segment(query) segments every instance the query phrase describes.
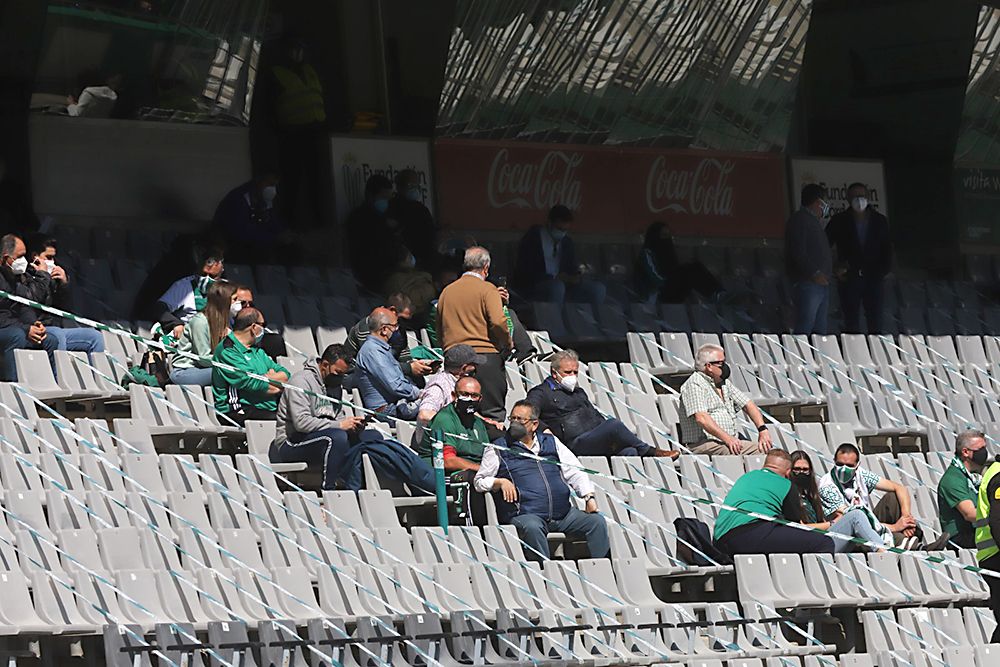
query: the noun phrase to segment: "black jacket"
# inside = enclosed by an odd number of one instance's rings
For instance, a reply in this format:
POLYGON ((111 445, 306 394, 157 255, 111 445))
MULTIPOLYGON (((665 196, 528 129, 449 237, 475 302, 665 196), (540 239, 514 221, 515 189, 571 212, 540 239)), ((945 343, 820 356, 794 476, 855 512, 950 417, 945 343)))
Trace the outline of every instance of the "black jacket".
MULTIPOLYGON (((536 225, 527 231, 519 243, 513 280, 513 286, 518 290, 530 292, 536 284, 554 276, 550 276, 547 272, 541 239, 541 235, 545 228, 541 225, 536 225)), ((560 259, 559 272, 571 275, 579 274, 579 268, 575 256, 575 247, 572 238, 568 235, 563 237, 559 243, 560 259)))
POLYGON ((550 377, 527 393, 526 399, 538 408, 540 412, 541 428, 547 428, 568 447, 572 450, 572 443, 579 436, 592 430, 604 422, 605 418, 593 405, 582 388, 577 387, 572 393, 568 392, 550 377))
POLYGON ((868 224, 865 242, 862 247, 858 237, 857 228, 850 208, 832 217, 826 229, 826 234, 832 249, 836 251, 838 265, 846 265, 850 277, 861 275, 867 277, 882 278, 891 271, 892 249, 887 218, 874 210, 868 209, 868 224))
MULTIPOLYGON (((51 280, 47 272, 36 271, 34 267, 29 265, 25 274, 18 276, 13 275, 7 267, 0 268, 0 290, 42 303, 48 303, 51 280)), ((27 305, 19 303, 7 298, 0 298, 0 328, 18 327, 26 331, 37 321, 45 321, 46 314, 42 311, 27 305)))
POLYGON ((824 235, 823 223, 810 211, 804 207, 792 214, 787 223, 785 234, 785 255, 787 272, 790 280, 794 283, 809 281, 818 272, 830 279, 832 275, 832 254, 829 243, 824 235))

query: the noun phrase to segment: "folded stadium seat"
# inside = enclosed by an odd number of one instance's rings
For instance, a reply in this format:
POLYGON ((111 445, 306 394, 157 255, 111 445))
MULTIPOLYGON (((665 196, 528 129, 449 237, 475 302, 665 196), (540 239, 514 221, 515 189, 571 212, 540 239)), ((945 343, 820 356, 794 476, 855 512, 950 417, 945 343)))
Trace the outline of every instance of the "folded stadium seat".
POLYGON ((218 491, 210 486, 206 487, 203 486, 200 472, 191 455, 165 455, 158 457, 165 486, 173 494, 180 493, 195 495, 203 505, 208 491, 215 493, 218 491))
POLYGON ((291 325, 310 327, 318 327, 326 321, 320 308, 320 302, 316 296, 286 296, 282 298, 287 314, 287 322, 291 325))
MULTIPOLYGON (((316 341, 315 345, 318 351, 325 350, 330 344, 341 344, 345 342, 349 331, 343 327, 334 328, 324 327, 318 327, 316 330, 316 341)), ((353 326, 353 324, 347 326, 353 326)))
POLYGON ((283 327, 288 321, 284 307, 286 300, 290 297, 284 296, 268 295, 266 294, 262 295, 254 292, 254 305, 262 313, 268 327, 274 330, 278 330, 283 327))
POLYGON ((927 336, 925 342, 927 348, 930 355, 931 362, 935 365, 941 367, 955 366, 956 367, 960 366, 958 352, 953 337, 949 335, 944 335, 940 336, 927 336))
POLYGON ((69 491, 83 491, 87 489, 80 468, 80 461, 78 456, 67 455, 48 449, 42 453, 40 460, 41 468, 45 475, 43 482, 43 488, 47 489, 60 488, 69 491))
MULTIPOLYGON (((715 333, 720 333, 734 330, 733 325, 728 319, 724 319, 717 306, 698 303, 690 305, 690 318, 691 330, 702 332, 715 333)), ((695 351, 698 346, 694 344, 695 351)))
POLYGON ((251 526, 259 536, 268 530, 280 530, 290 535, 293 531, 280 496, 270 497, 259 494, 247 494, 247 508, 251 526))
POLYGON ((785 619, 777 614, 775 609, 763 602, 756 601, 743 605, 745 617, 756 622, 747 626, 747 635, 754 647, 766 650, 771 654, 807 656, 811 655, 834 654, 836 646, 822 644, 816 639, 812 637, 806 639, 806 644, 796 644, 789 641, 785 636, 782 629, 785 624, 785 619))
POLYGON ((781 343, 785 352, 785 357, 789 366, 804 366, 813 370, 820 368, 821 362, 824 367, 829 363, 825 360, 819 359, 814 348, 810 343, 808 337, 804 335, 790 334, 781 334, 781 343))
MULTIPOLYGON (((989 607, 983 606, 966 606, 963 611, 965 628, 973 646, 981 647, 989 643, 996 626, 996 621, 989 607)), ((991 645, 990 655, 1000 655, 1000 645, 991 645)), ((979 660, 979 664, 992 666, 995 662, 986 663, 979 660)), ((978 577, 981 575, 973 575, 978 577)))
MULTIPOLYGON (((904 557, 899 561, 900 576, 907 589, 917 591, 920 597, 926 600, 931 604, 938 603, 955 603, 973 598, 974 591, 966 586, 954 566, 932 563, 923 559, 904 557)), ((932 554, 952 557, 951 553, 946 554, 932 554)), ((927 541, 932 541, 929 536, 927 541)))
MULTIPOLYGON (((60 576, 59 581, 46 573, 37 570, 28 576, 31 590, 34 608, 42 622, 56 627, 60 633, 97 634, 101 632, 101 625, 88 623, 78 608, 74 593, 70 588, 66 577, 60 576)), ((88 604, 82 599, 81 604, 88 604)))
MULTIPOLYGON (((211 650, 208 654, 208 667, 222 667, 226 665, 239 665, 243 667, 258 667, 253 650, 254 644, 250 644, 246 623, 237 620, 229 621, 217 621, 210 621, 207 626, 207 640, 211 650)), ((323 647, 323 652, 328 654, 327 647, 323 647)))
POLYGON ((517 563, 523 562, 525 558, 522 544, 519 538, 515 527, 508 525, 489 525, 483 527, 484 540, 489 546, 489 550, 492 555, 491 560, 503 564, 512 562, 517 563))
POLYGON ((458 667, 459 664, 452 655, 446 640, 452 633, 444 633, 440 619, 437 615, 429 614, 408 614, 403 617, 403 636, 410 638, 407 642, 401 645, 401 656, 409 665, 434 664, 443 667, 458 667))
MULTIPOLYGON (((666 375, 681 369, 686 365, 689 370, 693 366, 693 362, 688 364, 679 364, 672 358, 673 354, 661 348, 653 333, 636 333, 630 332, 625 336, 629 351, 629 358, 632 363, 638 364, 654 375, 666 375)), ((688 355, 690 356, 690 346, 684 335, 684 341, 688 348, 688 355)))
POLYGON ((564 322, 561 305, 556 303, 533 302, 532 305, 535 326, 544 329, 549 332, 552 339, 558 342, 567 340, 571 335, 564 322))
POLYGON ((322 492, 324 511, 327 512, 325 520, 327 525, 332 528, 346 527, 359 529, 367 526, 361 512, 356 493, 349 491, 327 491, 322 492))
POLYGON ((925 604, 937 600, 941 597, 927 594, 910 586, 903 581, 899 561, 900 556, 892 553, 868 553, 867 558, 868 564, 872 571, 875 588, 885 597, 896 600, 901 595, 902 601, 912 604, 925 604))
POLYGON ((927 327, 926 332, 935 335, 943 336, 947 335, 949 336, 957 333, 956 321, 950 312, 943 309, 935 308, 931 308, 926 311, 927 323, 927 327))
POLYGON ((738 657, 742 652, 736 647, 727 646, 721 641, 727 631, 723 630, 723 635, 716 634, 714 624, 700 618, 695 605, 683 604, 669 604, 662 607, 660 611, 662 621, 666 626, 663 631, 664 641, 669 651, 678 658, 686 658, 686 664, 690 666, 707 667, 718 667, 722 665, 721 659, 738 657))
MULTIPOLYGON (((155 628, 155 635, 157 643, 160 647, 159 659, 173 665, 191 665, 204 666, 202 652, 211 647, 202 643, 195 632, 195 626, 190 623, 170 622, 172 623, 158 623, 155 628)), ((202 624, 202 630, 207 629, 207 622, 202 624)), ((195 593, 195 603, 197 598, 195 593)))
POLYGON ((410 529, 413 542, 413 549, 418 563, 444 563, 467 562, 460 555, 453 550, 444 532, 444 528, 434 526, 430 527, 415 526, 410 529))
MULTIPOLYGON (((586 631, 573 633, 566 647, 574 646, 578 647, 577 651, 589 660, 606 661, 612 664, 634 657, 626 650, 622 637, 624 626, 618 622, 613 614, 609 614, 600 608, 588 608, 583 610, 581 621, 583 627, 588 627, 586 631)), ((565 636, 570 636, 571 631, 567 627, 565 636)), ((560 622, 561 627, 568 623, 560 622)))
POLYGON ((27 389, 38 399, 49 401, 61 401, 73 398, 72 392, 60 387, 56 381, 47 353, 41 350, 15 349, 14 354, 18 380, 21 385, 27 389))
POLYGON ((156 455, 156 452, 149 426, 145 421, 138 419, 115 418, 113 422, 114 430, 114 436, 107 434, 105 426, 99 422, 90 424, 92 434, 105 436, 105 448, 109 441, 113 441, 119 456, 127 454, 143 454, 156 455))
POLYGON ((383 490, 378 491, 368 490, 362 490, 357 493, 364 522, 369 528, 400 527, 398 516, 395 510, 394 502, 390 492, 383 490))
POLYGON ((108 352, 100 352, 91 354, 95 374, 101 387, 109 396, 119 400, 128 398, 127 390, 121 385, 121 381, 128 375, 131 356, 125 355, 120 351, 116 353, 108 352))
POLYGON ((917 653, 932 647, 939 650, 945 648, 970 645, 970 641, 966 633, 961 610, 942 608, 910 608, 908 609, 899 609, 897 613, 902 632, 903 641, 911 651, 917 653))
POLYGON ((157 591, 153 572, 145 569, 137 570, 123 570, 116 573, 114 578, 120 591, 120 603, 125 619, 142 625, 150 629, 158 623, 171 621, 170 615, 163 607, 162 601, 157 591))
POLYGON ((307 667, 308 663, 305 656, 308 652, 305 647, 309 645, 308 641, 303 645, 303 636, 297 631, 295 622, 288 620, 263 620, 258 624, 258 635, 261 645, 260 651, 262 665, 280 665, 284 667, 307 667))
POLYGON ((106 620, 97 627, 103 626, 103 645, 105 653, 106 665, 110 667, 152 667, 153 663, 151 657, 158 648, 155 641, 148 641, 143 637, 144 628, 137 624, 127 624, 123 622, 116 624, 108 624, 106 620))
POLYGON ((348 330, 354 326, 362 317, 367 317, 371 310, 369 304, 359 303, 355 305, 345 302, 339 297, 324 297, 320 299, 321 307, 320 312, 324 326, 336 329, 341 328, 348 330))
MULTIPOLYGON (((210 616, 202 606, 198 593, 194 586, 195 577, 191 573, 174 571, 154 571, 152 575, 155 579, 156 589, 163 608, 172 626, 176 623, 190 624, 199 632, 205 632, 209 621, 214 620, 214 616, 210 616)), ((194 632, 190 632, 191 639, 187 642, 198 641, 194 632)))
POLYGON ((118 399, 122 398, 127 394, 123 388, 115 388, 108 392, 113 385, 97 374, 94 367, 90 363, 86 353, 61 350, 55 350, 54 357, 57 386, 70 394, 71 400, 80 401, 118 399))
POLYGON ((508 609, 515 605, 516 597, 510 581, 505 572, 507 564, 493 565, 478 563, 469 564, 472 587, 475 597, 474 604, 480 609, 508 609))
MULTIPOLYGON (((315 618, 308 621, 306 636, 312 645, 307 651, 310 660, 314 660, 317 665, 336 665, 344 667, 357 667, 361 664, 368 664, 367 658, 373 650, 366 647, 358 651, 362 659, 360 663, 355 660, 351 645, 363 643, 360 638, 353 637, 346 629, 345 619, 340 618, 315 618)), ((252 662, 245 667, 257 667, 252 662)))
MULTIPOLYGON (((635 394, 640 395, 644 394, 655 395, 657 394, 654 378, 647 367, 630 362, 619 362, 618 368, 619 376, 623 385, 624 392, 629 395, 635 394)), ((611 367, 611 362, 608 362, 608 366, 611 367)), ((609 375, 612 371, 608 370, 609 375)))
MULTIPOLYGON (((305 463, 270 463, 269 454, 269 448, 275 437, 276 422, 259 420, 248 420, 245 424, 248 452, 249 456, 256 458, 273 472, 279 474, 306 470, 309 466, 305 463)), ((241 480, 245 487, 249 483, 245 480, 241 480)), ((256 467, 260 467, 260 464, 252 463, 256 467)))
POLYGON ((659 307, 656 303, 638 302, 633 302, 628 305, 628 310, 627 323, 629 331, 657 331, 662 329, 659 307))
POLYGON ((271 573, 264 573, 254 576, 259 580, 273 579, 270 583, 273 588, 275 605, 285 611, 286 618, 294 619, 296 625, 304 626, 308 620, 314 618, 321 613, 308 570, 300 566, 298 567, 277 567, 272 569, 271 573))
POLYGON ((971 646, 963 646, 957 647, 953 646, 951 647, 946 647, 942 649, 942 662, 952 667, 977 667, 976 660, 976 649, 971 646))
POLYGON ((483 563, 502 560, 498 551, 492 549, 483 538, 478 526, 451 526, 448 531, 447 540, 450 545, 451 552, 456 562, 483 563))
POLYGON ((225 569, 213 569, 198 569, 195 574, 202 599, 203 609, 216 620, 227 622, 233 621, 244 622, 261 620, 268 617, 262 605, 251 601, 250 606, 246 605, 236 582, 233 571, 225 569))
POLYGON ((607 303, 603 303, 596 307, 596 324, 604 336, 613 340, 619 340, 625 337, 629 329, 628 322, 628 315, 619 305, 607 303))
MULTIPOLYGON (((336 538, 336 544, 341 550, 340 556, 346 564, 361 567, 371 563, 378 563, 381 559, 371 529, 365 528, 353 528, 341 527, 332 531, 336 538)), ((446 550, 447 543, 443 541, 439 543, 446 550)))
POLYGON ((169 436, 178 437, 202 435, 206 433, 194 416, 169 400, 162 390, 131 383, 129 387, 129 397, 133 418, 145 422, 152 436, 169 436))
MULTIPOLYGON (((760 365, 759 364, 752 338, 748 335, 735 333, 726 333, 722 335, 722 346, 725 348, 726 358, 730 365, 735 366, 739 366, 756 371, 760 365)), ((692 334, 693 337, 700 334, 692 334)))
POLYGON ((302 357, 308 360, 318 358, 320 353, 317 349, 316 341, 313 335, 313 328, 309 326, 285 326, 282 332, 289 355, 295 357, 302 357))
MULTIPOLYGON (((74 550, 61 547, 58 552, 53 543, 59 537, 54 534, 23 525, 15 525, 11 538, 17 544, 17 548, 21 570, 26 575, 39 571, 52 572, 61 574, 65 568, 60 562, 60 551, 73 555, 74 550)), ((68 563, 73 560, 69 557, 64 557, 68 563)), ((84 557, 91 555, 84 550, 84 557)))
MULTIPOLYGON (((950 419, 950 423, 955 429, 960 431, 975 428, 984 421, 977 417, 973 408, 973 404, 968 395, 952 394, 945 394, 944 401, 948 409, 947 412, 950 419)), ((996 420, 990 419, 985 421, 994 421, 996 420)))
POLYGON ((57 533, 64 530, 89 530, 95 526, 91 519, 92 511, 88 506, 85 496, 86 492, 81 490, 74 491, 50 489, 45 494, 45 501, 48 517, 48 522, 52 530, 57 533))
POLYGON ((318 266, 295 265, 286 267, 287 281, 293 293, 298 295, 305 296, 311 295, 320 296, 328 294, 328 277, 323 269, 318 266))
POLYGON ((802 561, 803 571, 808 582, 820 598, 835 601, 836 606, 853 606, 860 607, 878 604, 878 599, 862 588, 860 582, 853 578, 850 573, 839 566, 836 562, 833 554, 802 554, 802 561))

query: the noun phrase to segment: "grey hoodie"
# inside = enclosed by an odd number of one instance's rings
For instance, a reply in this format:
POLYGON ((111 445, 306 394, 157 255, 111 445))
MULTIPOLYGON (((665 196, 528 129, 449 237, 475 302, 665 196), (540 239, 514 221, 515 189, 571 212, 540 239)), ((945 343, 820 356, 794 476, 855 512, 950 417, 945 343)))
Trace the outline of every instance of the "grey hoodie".
MULTIPOLYGON (((289 436, 294 437, 298 434, 308 434, 324 429, 339 428, 343 410, 340 404, 333 401, 325 401, 315 396, 286 388, 282 393, 278 405, 275 443, 279 445, 285 442, 289 436)), ((310 360, 304 364, 303 369, 292 374, 287 384, 300 388, 321 396, 327 396, 327 390, 321 378, 317 360, 310 360)))

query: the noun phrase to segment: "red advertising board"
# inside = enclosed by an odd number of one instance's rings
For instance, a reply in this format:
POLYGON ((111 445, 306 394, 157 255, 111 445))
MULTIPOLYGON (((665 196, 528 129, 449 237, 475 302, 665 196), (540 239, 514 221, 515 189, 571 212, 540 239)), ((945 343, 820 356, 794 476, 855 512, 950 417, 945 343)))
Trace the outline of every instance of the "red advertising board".
POLYGON ((640 232, 655 219, 667 220, 677 234, 708 236, 781 236, 786 215, 782 156, 767 154, 730 154, 707 151, 644 149, 572 145, 462 140, 437 140, 434 145, 435 175, 442 223, 447 227, 469 229, 521 230, 543 221, 547 210, 555 204, 565 204, 575 211, 579 231, 614 233, 640 232))

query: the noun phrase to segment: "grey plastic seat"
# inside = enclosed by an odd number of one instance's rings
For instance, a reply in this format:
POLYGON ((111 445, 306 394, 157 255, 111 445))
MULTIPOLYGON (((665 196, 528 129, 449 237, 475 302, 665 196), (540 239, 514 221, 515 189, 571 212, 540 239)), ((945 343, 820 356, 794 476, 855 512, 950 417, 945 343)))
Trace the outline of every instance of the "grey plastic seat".
POLYGON ((126 393, 124 389, 117 391, 109 391, 104 388, 112 385, 105 378, 101 378, 85 352, 55 350, 53 354, 57 384, 60 388, 69 393, 74 401, 104 400, 122 398, 126 393))
MULTIPOLYGON (((288 617, 303 625, 308 619, 316 617, 320 612, 315 593, 307 570, 302 567, 278 567, 272 569, 274 595, 278 606, 286 611, 288 617)), ((262 578, 257 576, 258 581, 262 578)))
POLYGON ((239 664, 243 667, 258 667, 254 656, 253 645, 249 640, 246 623, 238 621, 213 621, 208 623, 207 629, 208 643, 212 648, 212 652, 208 654, 209 667, 220 667, 239 664))
POLYGON ((200 476, 200 472, 191 455, 173 455, 163 454, 158 457, 165 487, 171 492, 197 496, 203 503, 206 495, 206 490, 203 486, 203 481, 200 476))
POLYGON ((294 622, 285 620, 265 620, 258 623, 258 635, 262 645, 260 650, 262 667, 308 667, 304 647, 310 645, 309 640, 300 635, 294 622))
POLYGON ((197 422, 191 415, 180 415, 177 409, 167 404, 166 399, 161 391, 137 384, 129 384, 129 401, 134 419, 141 420, 147 424, 149 431, 152 435, 171 436, 177 437, 200 433, 197 422))
POLYGON ((364 657, 369 655, 367 647, 361 649, 362 639, 352 636, 347 630, 345 620, 338 618, 331 618, 321 619, 317 618, 309 621, 307 627, 307 637, 313 645, 309 652, 310 658, 319 667, 359 667, 352 650, 352 645, 359 645, 359 653, 364 657))
POLYGON ((173 537, 146 530, 139 533, 140 545, 144 562, 149 569, 156 571, 177 570, 181 569, 177 548, 173 537))
POLYGON ((228 529, 250 529, 252 525, 246 507, 235 499, 211 493, 208 497, 208 508, 212 527, 217 531, 228 529))
POLYGON ((13 531, 21 530, 36 531, 47 539, 52 540, 54 535, 47 522, 43 510, 43 495, 40 491, 10 490, 5 493, 4 502, 8 523, 13 531))
POLYGON ((305 560, 314 560, 309 555, 300 550, 300 546, 294 539, 294 534, 284 536, 273 531, 264 531, 260 536, 262 557, 265 564, 271 570, 278 568, 300 568, 305 567, 305 560))
POLYGON ((86 529, 91 530, 93 526, 90 511, 83 491, 66 491, 48 490, 45 495, 49 526, 53 531, 86 529))
POLYGON ((318 601, 320 610, 327 616, 343 618, 349 622, 353 622, 358 616, 369 614, 362 607, 357 588, 355 570, 350 566, 336 568, 319 569, 318 586, 318 601))
POLYGON ((244 492, 240 484, 239 478, 231 456, 227 455, 221 455, 199 454, 198 465, 201 472, 216 484, 213 484, 202 478, 206 490, 217 493, 222 493, 221 488, 217 484, 226 489, 225 493, 231 496, 238 502, 243 502, 245 498, 244 492))
POLYGON ((181 564, 182 568, 189 571, 196 572, 201 568, 222 569, 228 568, 230 561, 222 555, 218 544, 214 538, 200 533, 194 529, 186 526, 177 531, 180 550, 181 564))
POLYGON ((158 649, 156 643, 148 641, 144 638, 143 628, 139 625, 133 624, 105 624, 103 631, 103 645, 108 667, 152 667, 153 663, 150 657, 154 650, 158 649))
POLYGON ((373 490, 360 490, 357 495, 360 505, 360 509, 366 525, 370 528, 399 527, 400 525, 391 494, 388 490, 377 491, 373 490))
POLYGON ((163 608, 163 604, 156 587, 155 575, 152 571, 145 569, 121 570, 116 573, 114 578, 120 592, 120 605, 126 619, 150 629, 159 623, 172 621, 170 614, 163 608))
POLYGON ((215 620, 227 622, 234 621, 261 620, 268 617, 262 606, 257 603, 248 607, 244 605, 241 593, 236 584, 232 571, 225 569, 199 569, 195 574, 202 599, 203 608, 209 616, 215 620))
POLYGON ((835 605, 862 606, 873 604, 877 600, 862 592, 856 580, 845 570, 837 564, 833 554, 802 554, 802 561, 803 569, 806 579, 811 587, 815 588, 818 597, 835 601, 835 605))
POLYGON ((162 656, 160 660, 169 661, 168 664, 183 664, 195 667, 205 667, 203 652, 208 646, 200 641, 195 633, 195 627, 189 623, 170 622, 172 623, 158 623, 155 628, 155 636, 162 656))
POLYGON ((42 400, 64 400, 72 398, 72 392, 60 387, 57 382, 47 353, 43 350, 15 349, 14 355, 18 380, 21 385, 29 390, 33 395, 42 400))
POLYGON ((162 502, 138 492, 128 492, 125 496, 125 503, 128 509, 128 518, 130 525, 141 530, 153 530, 166 535, 173 535, 174 531, 165 506, 162 502))
POLYGON ((122 471, 126 474, 126 487, 129 493, 138 492, 164 502, 167 497, 167 490, 162 479, 157 455, 151 454, 122 454, 120 458, 122 471))
POLYGON ((903 640, 911 651, 920 651, 930 647, 945 648, 969 645, 970 641, 965 630, 962 612, 958 609, 936 608, 905 608, 897 610, 898 622, 906 632, 901 633, 903 640))
POLYGON ((836 603, 836 600, 820 597, 810 585, 809 581, 805 575, 800 556, 796 554, 770 554, 769 559, 772 573, 781 573, 773 579, 774 586, 781 596, 786 600, 794 601, 793 607, 828 607, 836 603))
MULTIPOLYGON (((281 498, 281 492, 279 491, 275 474, 281 466, 276 467, 267 463, 266 456, 262 458, 244 454, 237 454, 235 458, 237 471, 241 474, 239 478, 241 487, 247 497, 253 494, 264 494, 276 498, 281 498), (258 460, 266 464, 261 465, 258 460)), ((247 421, 247 429, 249 435, 251 422, 247 421)), ((273 422, 257 422, 261 423, 269 423, 273 426, 273 422)), ((301 464, 286 464, 297 466, 301 464)))
POLYGON ((262 534, 267 530, 279 530, 287 534, 294 532, 282 502, 281 496, 269 497, 259 494, 248 494, 246 503, 251 525, 258 534, 262 534))
POLYGON ((55 572, 60 572, 62 568, 59 555, 53 543, 52 538, 44 537, 38 532, 21 529, 15 529, 13 533, 15 541, 17 542, 21 567, 26 575, 36 571, 55 572))
MULTIPOLYGON (((65 633, 98 634, 102 628, 96 624, 87 623, 77 606, 76 600, 71 590, 44 572, 38 571, 30 574, 31 589, 34 607, 40 619, 47 624, 58 627, 59 632, 65 633)), ((65 578, 60 579, 66 583, 65 578)))
POLYGON ((248 528, 234 529, 230 528, 218 530, 218 540, 227 553, 222 554, 228 559, 226 565, 229 569, 238 570, 242 568, 251 569, 257 571, 263 571, 265 567, 257 542, 257 534, 248 528))

